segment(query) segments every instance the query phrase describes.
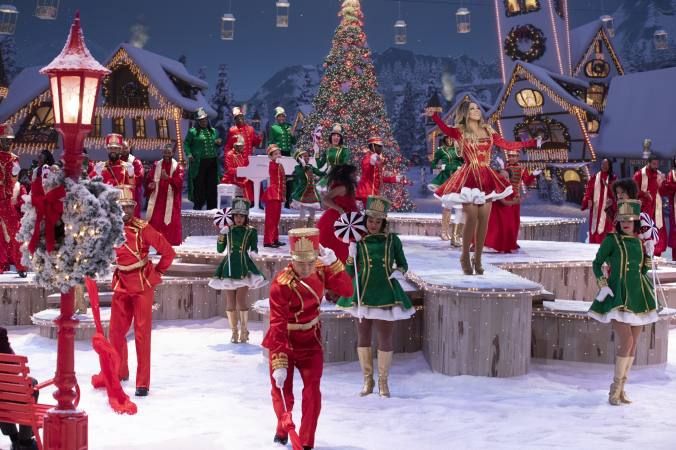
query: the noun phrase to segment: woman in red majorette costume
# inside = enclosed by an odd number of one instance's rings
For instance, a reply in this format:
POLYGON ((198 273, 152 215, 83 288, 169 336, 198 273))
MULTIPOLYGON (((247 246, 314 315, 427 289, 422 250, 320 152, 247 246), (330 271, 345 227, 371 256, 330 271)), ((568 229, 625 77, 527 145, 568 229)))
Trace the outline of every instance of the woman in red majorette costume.
POLYGON ((484 271, 481 261, 481 257, 486 236, 492 201, 508 197, 513 191, 511 184, 490 167, 492 145, 508 150, 512 150, 538 146, 541 142, 540 138, 521 142, 506 141, 485 122, 479 106, 473 102, 466 101, 461 104, 455 114, 456 127, 447 126, 437 113, 427 112, 443 133, 459 143, 458 154, 464 159, 464 163, 434 194, 441 199, 443 206, 449 208, 453 205, 462 204, 465 217, 465 227, 463 231, 463 242, 460 260, 463 272, 467 275, 477 274, 482 275, 484 271), (474 257, 470 263, 469 251, 472 242, 476 242, 474 257))

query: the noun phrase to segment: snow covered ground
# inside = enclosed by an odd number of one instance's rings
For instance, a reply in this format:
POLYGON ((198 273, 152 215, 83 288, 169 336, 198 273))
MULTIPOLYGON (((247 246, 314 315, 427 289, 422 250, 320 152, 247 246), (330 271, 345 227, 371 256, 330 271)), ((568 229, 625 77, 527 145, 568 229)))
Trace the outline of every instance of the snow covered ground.
MULTIPOLYGON (((317 450, 464 449, 536 449, 555 448, 578 449, 674 449, 676 440, 676 330, 671 330, 669 360, 667 366, 633 369, 627 389, 635 404, 619 407, 608 406, 607 394, 612 368, 600 365, 553 362, 532 362, 529 375, 508 379, 497 379, 465 376, 451 377, 432 373, 421 353, 395 355, 390 384, 393 397, 389 400, 373 396, 360 399, 361 375, 357 362, 326 365, 322 379, 323 405, 317 436, 317 450)), ((281 448, 272 443, 275 421, 270 402, 267 369, 259 345, 262 339, 261 323, 252 323, 251 345, 230 345, 226 321, 221 318, 203 321, 156 322, 153 333, 152 385, 149 397, 138 400, 139 412, 136 416, 118 416, 109 409, 103 392, 91 390, 89 376, 97 370, 98 360, 88 341, 77 343, 76 365, 82 390, 81 406, 89 415, 89 437, 91 450, 173 450, 184 449, 217 450, 264 450, 281 448)), ((17 353, 28 355, 32 374, 40 380, 53 376, 56 342, 42 337, 29 326, 9 330, 12 345, 17 353)), ((0 436, 0 449, 10 448, 7 439, 0 436)), ((298 426, 300 417, 299 402, 293 415, 298 426)), ((42 392, 42 401, 51 401, 48 390, 42 392)), ((123 385, 133 394, 133 379, 123 385)), ((131 360, 135 360, 133 344, 129 347, 131 360)), ((301 384, 297 381, 296 394, 299 398, 301 384)))

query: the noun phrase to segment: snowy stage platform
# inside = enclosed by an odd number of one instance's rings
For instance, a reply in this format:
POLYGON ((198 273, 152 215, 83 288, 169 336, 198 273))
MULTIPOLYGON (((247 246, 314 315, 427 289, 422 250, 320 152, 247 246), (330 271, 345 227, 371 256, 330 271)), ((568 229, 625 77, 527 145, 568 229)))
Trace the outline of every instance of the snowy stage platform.
MULTIPOLYGON (((585 223, 586 219, 557 217, 536 217, 522 216, 519 240, 530 240, 579 242, 579 234, 580 224, 585 223)), ((402 235, 411 236, 439 236, 441 228, 441 214, 429 213, 390 213, 388 217, 389 231, 402 235)), ((182 217, 183 237, 213 235, 215 231, 212 221, 215 211, 200 211, 182 210, 182 217)), ((298 212, 285 209, 280 220, 280 234, 286 235, 289 229, 307 226, 298 217, 298 212)), ((263 235, 264 219, 264 213, 257 211, 252 211, 250 217, 250 223, 258 229, 259 235, 263 235)), ((316 219, 320 217, 318 212, 316 219)))

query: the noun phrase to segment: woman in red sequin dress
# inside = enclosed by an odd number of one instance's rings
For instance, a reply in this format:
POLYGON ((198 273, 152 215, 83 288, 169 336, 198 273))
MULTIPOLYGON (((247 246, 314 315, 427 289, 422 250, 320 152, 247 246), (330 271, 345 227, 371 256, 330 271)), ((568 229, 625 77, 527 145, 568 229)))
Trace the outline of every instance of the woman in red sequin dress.
POLYGON ((475 103, 467 101, 460 105, 455 115, 456 127, 447 126, 437 113, 429 114, 443 133, 459 143, 458 154, 464 159, 464 163, 435 193, 445 208, 462 203, 465 220, 465 227, 463 231, 463 242, 460 260, 463 272, 468 275, 484 273, 481 258, 486 235, 492 202, 509 196, 512 192, 511 184, 490 167, 492 147, 495 145, 506 150, 513 150, 537 146, 537 141, 533 139, 523 142, 506 141, 485 122, 479 106, 475 103), (471 242, 475 242, 475 252, 470 263, 469 251, 471 242))

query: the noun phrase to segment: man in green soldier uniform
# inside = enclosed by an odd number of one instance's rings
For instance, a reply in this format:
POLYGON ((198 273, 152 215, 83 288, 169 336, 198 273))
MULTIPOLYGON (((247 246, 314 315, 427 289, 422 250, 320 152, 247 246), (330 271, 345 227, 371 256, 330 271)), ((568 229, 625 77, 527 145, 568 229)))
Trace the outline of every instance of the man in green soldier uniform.
MULTIPOLYGON (((277 145, 281 151, 282 156, 287 157, 292 156, 293 147, 296 143, 296 138, 290 125, 287 121, 287 117, 284 109, 280 106, 275 108, 275 117, 276 123, 271 126, 269 136, 269 143, 277 145)), ((291 195, 293 188, 293 176, 286 176, 286 196, 285 207, 290 208, 291 195)))
POLYGON ((215 209, 217 204, 218 165, 217 160, 218 148, 222 143, 217 130, 210 125, 206 111, 200 107, 196 114, 197 124, 189 130, 184 143, 185 154, 189 162, 189 200, 193 202, 195 210, 201 210, 206 203, 207 209, 215 209))

